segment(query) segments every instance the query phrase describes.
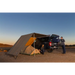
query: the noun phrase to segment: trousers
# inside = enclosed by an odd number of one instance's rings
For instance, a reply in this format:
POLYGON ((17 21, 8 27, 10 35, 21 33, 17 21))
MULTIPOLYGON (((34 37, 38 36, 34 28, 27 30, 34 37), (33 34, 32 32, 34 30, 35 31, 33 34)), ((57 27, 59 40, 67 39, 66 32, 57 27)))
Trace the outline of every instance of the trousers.
POLYGON ((63 53, 66 53, 65 45, 62 45, 63 53))
POLYGON ((44 54, 44 50, 41 50, 40 53, 43 54, 44 54))

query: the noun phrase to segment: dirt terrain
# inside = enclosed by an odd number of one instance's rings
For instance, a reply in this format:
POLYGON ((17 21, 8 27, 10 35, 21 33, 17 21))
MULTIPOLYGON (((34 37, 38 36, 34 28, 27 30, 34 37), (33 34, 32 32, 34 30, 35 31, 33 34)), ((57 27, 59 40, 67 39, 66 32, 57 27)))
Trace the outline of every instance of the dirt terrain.
POLYGON ((11 45, 0 43, 0 51, 3 50, 1 51, 6 50, 7 50, 7 51, 11 49, 13 45, 11 45))
POLYGON ((45 51, 44 55, 40 54, 33 56, 35 55, 32 56, 20 54, 18 56, 16 60, 13 56, 10 56, 3 52, 0 52, 0 62, 75 62, 75 48, 66 48, 66 54, 62 54, 62 49, 58 49, 53 51, 52 53, 47 53, 49 52, 45 51))

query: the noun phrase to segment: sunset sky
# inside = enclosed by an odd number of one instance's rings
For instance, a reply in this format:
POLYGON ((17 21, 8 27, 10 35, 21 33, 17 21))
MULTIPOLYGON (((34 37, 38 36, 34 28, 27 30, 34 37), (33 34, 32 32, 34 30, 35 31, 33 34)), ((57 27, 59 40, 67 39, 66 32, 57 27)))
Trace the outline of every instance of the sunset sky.
POLYGON ((47 34, 49 35, 54 34, 58 34, 59 36, 63 36, 66 42, 64 43, 69 44, 75 44, 75 13, 0 13, 0 43, 9 44, 13 45, 19 38, 22 34, 23 35, 35 32, 36 33, 47 34))

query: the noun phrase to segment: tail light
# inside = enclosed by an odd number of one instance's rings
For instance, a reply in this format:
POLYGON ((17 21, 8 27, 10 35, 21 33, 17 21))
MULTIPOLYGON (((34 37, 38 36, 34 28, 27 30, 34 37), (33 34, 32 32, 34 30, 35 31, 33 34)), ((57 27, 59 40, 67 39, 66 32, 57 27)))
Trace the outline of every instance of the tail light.
POLYGON ((49 46, 53 45, 51 44, 53 43, 49 42, 49 46))

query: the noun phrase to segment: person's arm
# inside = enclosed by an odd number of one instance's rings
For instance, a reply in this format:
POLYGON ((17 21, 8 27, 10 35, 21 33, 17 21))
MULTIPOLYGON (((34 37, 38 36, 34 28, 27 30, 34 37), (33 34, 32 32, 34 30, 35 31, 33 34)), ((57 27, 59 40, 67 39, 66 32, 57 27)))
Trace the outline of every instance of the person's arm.
POLYGON ((66 41, 64 40, 63 38, 64 42, 66 41))

